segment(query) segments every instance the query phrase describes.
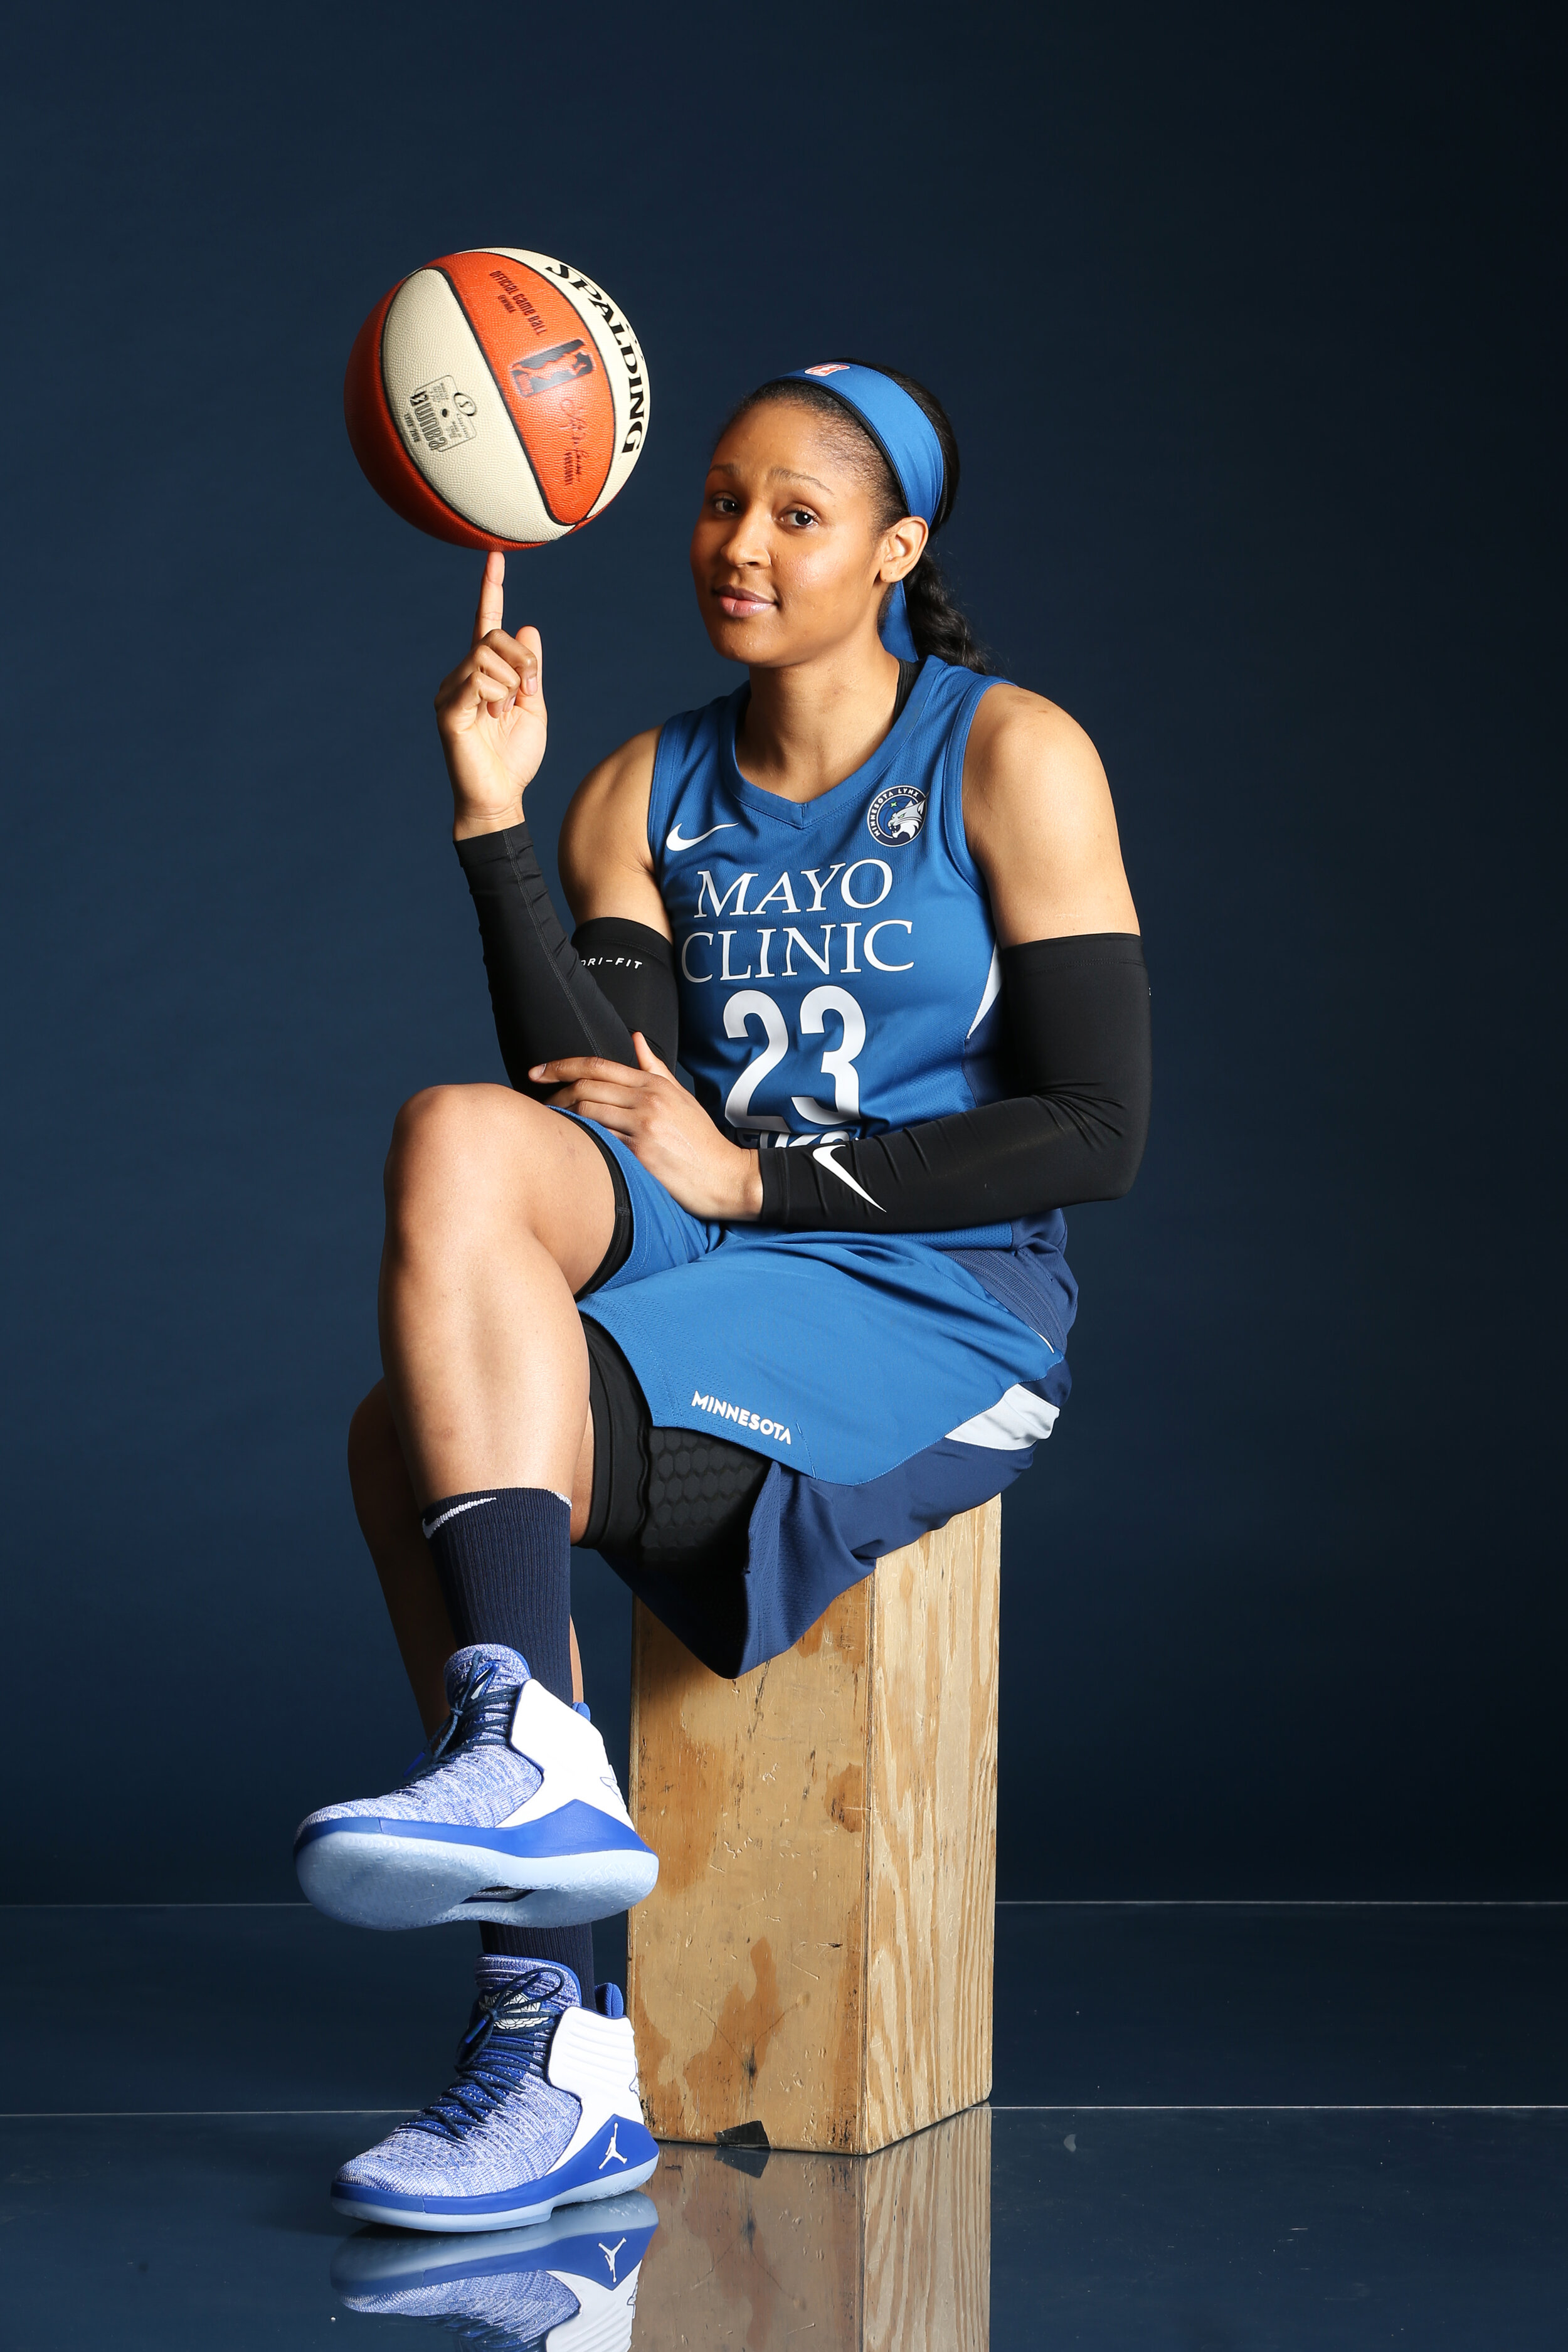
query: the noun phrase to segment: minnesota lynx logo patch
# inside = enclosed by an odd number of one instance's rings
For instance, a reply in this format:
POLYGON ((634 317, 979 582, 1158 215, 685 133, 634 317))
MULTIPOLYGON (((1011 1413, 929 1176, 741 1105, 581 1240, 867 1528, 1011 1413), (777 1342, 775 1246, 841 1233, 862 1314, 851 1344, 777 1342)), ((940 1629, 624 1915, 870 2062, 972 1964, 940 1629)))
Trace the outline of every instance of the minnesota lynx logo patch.
POLYGON ((868 829, 875 840, 884 846, 897 846, 912 841, 919 834, 926 818, 927 796, 922 789, 907 785, 896 785, 884 789, 872 801, 867 817, 868 829))

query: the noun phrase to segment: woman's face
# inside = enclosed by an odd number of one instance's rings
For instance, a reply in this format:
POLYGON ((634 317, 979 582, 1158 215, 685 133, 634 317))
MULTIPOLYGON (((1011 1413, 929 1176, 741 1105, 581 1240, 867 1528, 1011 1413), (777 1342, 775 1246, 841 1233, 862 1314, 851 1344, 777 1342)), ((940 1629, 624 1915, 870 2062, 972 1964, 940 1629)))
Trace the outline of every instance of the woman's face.
POLYGON ((715 649, 725 657, 764 667, 794 666, 864 636, 874 645, 878 613, 887 586, 912 568, 926 540, 926 526, 912 517, 879 530, 874 478, 820 415, 788 400, 769 400, 750 410, 723 436, 713 455, 690 547, 690 564, 701 614, 715 649))

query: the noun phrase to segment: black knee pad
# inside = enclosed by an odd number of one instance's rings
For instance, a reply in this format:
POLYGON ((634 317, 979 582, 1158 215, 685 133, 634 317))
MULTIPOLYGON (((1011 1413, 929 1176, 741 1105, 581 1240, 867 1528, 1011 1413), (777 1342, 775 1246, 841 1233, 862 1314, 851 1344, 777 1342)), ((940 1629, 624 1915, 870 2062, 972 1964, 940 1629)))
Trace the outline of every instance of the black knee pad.
POLYGON ((646 1400, 627 1360, 602 1327, 585 1316, 583 1325, 588 1349, 595 1452, 591 1505, 582 1543, 586 1548, 631 1554, 647 1565, 670 1570, 715 1569, 742 1563, 751 1510, 770 1466, 767 1456, 707 1433, 653 1426, 646 1400))

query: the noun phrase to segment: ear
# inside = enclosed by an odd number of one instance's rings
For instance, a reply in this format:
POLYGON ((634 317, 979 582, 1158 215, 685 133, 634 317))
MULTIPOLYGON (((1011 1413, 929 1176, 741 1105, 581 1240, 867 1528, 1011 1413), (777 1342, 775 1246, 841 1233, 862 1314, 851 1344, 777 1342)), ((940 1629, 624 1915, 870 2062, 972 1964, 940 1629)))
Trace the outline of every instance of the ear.
POLYGON ((929 526, 921 518, 909 516, 895 523, 883 537, 877 579, 884 586, 890 585, 905 578, 914 568, 924 551, 930 536, 929 526))

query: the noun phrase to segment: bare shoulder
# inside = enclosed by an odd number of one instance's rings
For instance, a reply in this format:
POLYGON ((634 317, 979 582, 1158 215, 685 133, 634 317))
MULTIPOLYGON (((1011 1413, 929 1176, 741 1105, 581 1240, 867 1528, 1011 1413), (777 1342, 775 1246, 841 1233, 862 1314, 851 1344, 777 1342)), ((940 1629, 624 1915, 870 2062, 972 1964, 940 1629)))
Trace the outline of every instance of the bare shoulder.
POLYGON ((967 840, 990 891, 998 933, 1005 944, 1087 931, 1139 929, 1122 864, 1116 818, 1103 761, 1088 733, 1068 712, 1044 697, 1007 683, 987 690, 975 712, 965 756, 963 810, 967 840))
POLYGON ((1041 695, 1008 683, 999 683, 986 692, 976 709, 970 734, 965 770, 966 811, 973 789, 976 797, 989 800, 1020 792, 1035 799, 1043 795, 1110 801, 1109 782, 1099 753, 1088 732, 1063 709, 1041 695))
POLYGON ((631 738, 594 768, 576 789, 563 821, 558 845, 558 861, 563 890, 577 921, 611 915, 641 921, 670 937, 670 929, 654 878, 647 835, 647 816, 658 729, 649 729, 631 738))

